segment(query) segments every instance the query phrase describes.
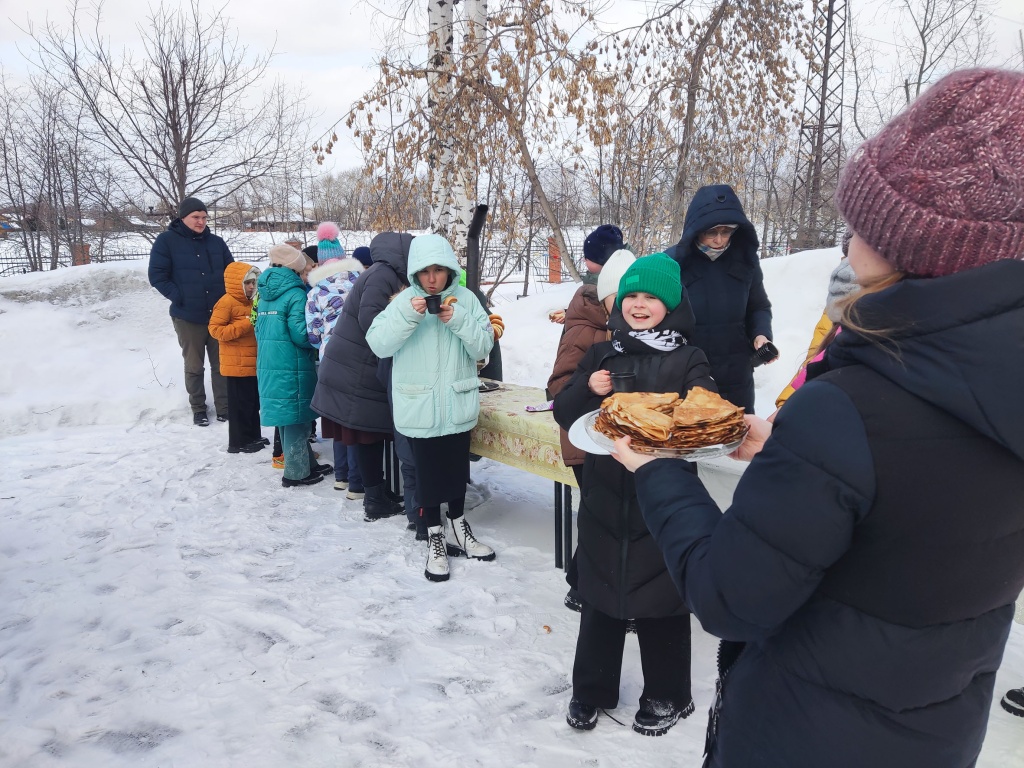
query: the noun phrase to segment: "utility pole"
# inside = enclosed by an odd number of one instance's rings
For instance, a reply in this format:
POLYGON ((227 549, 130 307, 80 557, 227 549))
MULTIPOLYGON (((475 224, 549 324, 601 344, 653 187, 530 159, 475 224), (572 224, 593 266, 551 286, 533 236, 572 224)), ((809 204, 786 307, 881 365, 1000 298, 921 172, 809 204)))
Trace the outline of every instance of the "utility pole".
POLYGON ((834 194, 842 162, 842 122, 847 0, 819 0, 815 3, 814 31, 800 132, 800 144, 793 195, 794 226, 790 236, 790 248, 794 251, 835 245, 840 233, 841 221, 834 207, 834 194))

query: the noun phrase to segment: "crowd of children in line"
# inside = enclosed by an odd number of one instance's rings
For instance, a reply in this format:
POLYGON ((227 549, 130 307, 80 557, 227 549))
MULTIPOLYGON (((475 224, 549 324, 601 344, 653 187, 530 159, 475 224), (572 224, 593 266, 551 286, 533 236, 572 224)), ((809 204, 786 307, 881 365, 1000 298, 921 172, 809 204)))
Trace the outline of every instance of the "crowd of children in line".
MULTIPOLYGON (((288 245, 272 245, 266 272, 241 262, 231 262, 224 271, 225 292, 213 309, 208 331, 221 345, 220 368, 228 383, 229 453, 255 453, 271 443, 260 434, 260 425, 275 427, 273 463, 283 469, 283 487, 314 485, 333 469, 336 489, 362 501, 367 522, 406 512, 419 540, 427 541, 426 578, 436 582, 449 578, 448 554, 487 561, 496 558, 493 549, 477 540, 464 514, 469 470, 469 436, 479 413, 478 360, 486 359, 504 327, 500 316, 489 315, 475 295, 459 282, 463 272, 449 243, 437 234, 418 237, 385 233, 346 259, 336 224, 324 222, 317 229, 318 243, 302 252, 288 245), (371 429, 360 417, 350 419, 330 405, 336 397, 353 394, 349 386, 333 384, 333 367, 340 361, 348 373, 360 374, 355 358, 327 355, 350 295, 352 331, 372 356, 372 376, 387 393, 387 418, 371 429), (383 255, 396 243, 400 261, 408 261, 398 280, 387 287, 401 289, 376 304, 355 287, 372 263, 375 245, 383 255), (406 495, 400 497, 384 487, 381 466, 385 436, 398 443, 406 495), (309 426, 320 415, 322 436, 333 440, 334 465, 318 463, 309 426), (318 387, 322 387, 320 413, 311 408, 318 387), (320 358, 328 375, 318 380, 320 358), (441 506, 446 507, 447 532, 441 518, 441 506)), ((364 280, 364 286, 390 277, 382 272, 364 280)))

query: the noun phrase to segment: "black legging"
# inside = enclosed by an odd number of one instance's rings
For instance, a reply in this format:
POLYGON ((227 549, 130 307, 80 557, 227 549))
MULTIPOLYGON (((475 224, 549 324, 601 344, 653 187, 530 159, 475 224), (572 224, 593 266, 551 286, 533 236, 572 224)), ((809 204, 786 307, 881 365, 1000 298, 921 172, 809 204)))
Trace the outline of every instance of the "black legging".
POLYGON ((384 482, 383 465, 384 449, 384 441, 367 444, 360 444, 356 445, 359 466, 363 481, 364 487, 376 487, 384 482))
MULTIPOLYGON (((441 523, 440 511, 441 506, 421 507, 421 514, 424 520, 426 527, 439 527, 441 523)), ((465 496, 455 499, 447 501, 448 506, 447 517, 454 520, 464 515, 465 496)))

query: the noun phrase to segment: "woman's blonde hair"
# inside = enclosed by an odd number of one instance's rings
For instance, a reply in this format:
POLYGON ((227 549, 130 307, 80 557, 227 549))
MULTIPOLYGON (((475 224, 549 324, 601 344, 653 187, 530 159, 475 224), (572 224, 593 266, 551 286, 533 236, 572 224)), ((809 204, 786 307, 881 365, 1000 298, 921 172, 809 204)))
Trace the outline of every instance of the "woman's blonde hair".
MULTIPOLYGON (((892 327, 885 328, 867 327, 861 318, 858 306, 863 299, 892 287, 904 279, 906 272, 895 271, 886 275, 872 279, 861 285, 859 290, 837 301, 835 307, 841 312, 838 324, 844 331, 852 331, 879 345, 892 354, 897 355, 896 346, 891 337, 896 328, 892 327)), ((823 341, 819 351, 834 339, 835 333, 830 332, 823 341)))

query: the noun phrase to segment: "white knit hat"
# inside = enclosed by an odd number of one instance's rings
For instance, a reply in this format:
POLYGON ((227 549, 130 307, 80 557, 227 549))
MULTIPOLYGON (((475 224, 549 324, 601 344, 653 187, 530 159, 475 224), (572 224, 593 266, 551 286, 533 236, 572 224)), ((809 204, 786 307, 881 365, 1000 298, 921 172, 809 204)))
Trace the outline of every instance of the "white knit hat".
POLYGON ((285 266, 300 275, 307 266, 307 257, 300 251, 290 246, 282 244, 277 244, 270 247, 269 252, 269 258, 271 265, 285 266))
POLYGON ((635 254, 626 249, 619 249, 612 254, 603 266, 598 276, 597 287, 597 294, 599 301, 603 301, 606 297, 617 294, 620 281, 636 258, 635 254))

